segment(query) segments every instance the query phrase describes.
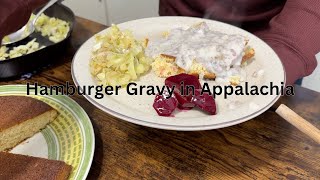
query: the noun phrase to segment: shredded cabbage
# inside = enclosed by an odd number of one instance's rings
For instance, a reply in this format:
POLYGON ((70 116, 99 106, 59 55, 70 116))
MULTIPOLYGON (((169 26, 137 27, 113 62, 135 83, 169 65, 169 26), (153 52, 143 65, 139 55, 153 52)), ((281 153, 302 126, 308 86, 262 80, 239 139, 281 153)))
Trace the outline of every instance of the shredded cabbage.
POLYGON ((8 51, 8 48, 6 46, 2 46, 0 49, 0 60, 5 60, 9 58, 11 58, 20 57, 20 56, 34 52, 45 47, 46 46, 40 46, 38 42, 36 42, 36 39, 33 39, 33 40, 29 42, 25 45, 21 45, 13 48, 13 49, 8 51))
MULTIPOLYGON (((44 14, 41 14, 37 20, 35 24, 36 31, 41 33, 41 35, 49 38, 49 40, 55 43, 59 42, 66 38, 67 35, 70 30, 70 26, 68 22, 62 20, 54 17, 50 17, 44 14)), ((36 16, 32 14, 31 18, 29 19, 32 19, 36 16)))
POLYGON ((36 39, 33 39, 33 40, 29 42, 25 45, 21 45, 17 47, 15 47, 10 51, 9 52, 9 57, 12 58, 18 57, 24 55, 24 54, 28 54, 36 51, 45 47, 43 46, 40 47, 40 46, 38 42, 36 42, 36 39))
POLYGON ((9 58, 9 54, 7 52, 8 48, 6 46, 2 46, 1 48, 0 46, 0 60, 5 60, 8 56, 9 58))
MULTIPOLYGON (((59 42, 66 38, 67 35, 70 30, 70 26, 69 26, 68 22, 61 20, 57 18, 46 16, 45 14, 41 14, 36 22, 35 26, 35 30, 36 32, 40 32, 42 36, 50 38, 49 39, 49 40, 55 43, 59 42)), ((0 49, 0 60, 6 60, 10 58, 14 58, 17 57, 34 52, 45 47, 46 46, 40 46, 40 45, 36 40, 36 38, 31 41, 26 44, 27 45, 22 45, 15 47, 11 50, 10 50, 5 46, 1 46, 0 49)), ((33 14, 32 14, 29 20, 29 22, 34 19, 35 15, 33 14)), ((9 39, 6 35, 3 40, 5 41, 9 41, 9 39)), ((27 28, 25 32, 27 34, 29 30, 29 28, 27 28)))
POLYGON ((91 59, 90 64, 90 69, 91 73, 95 78, 98 82, 98 84, 105 85, 118 86, 116 85, 125 86, 130 82, 138 79, 142 75, 150 69, 150 64, 152 63, 152 59, 146 56, 145 55, 145 48, 146 44, 135 39, 130 31, 126 30, 122 32, 116 25, 112 25, 112 26, 105 34, 97 35, 95 38, 95 46, 93 47, 91 59))

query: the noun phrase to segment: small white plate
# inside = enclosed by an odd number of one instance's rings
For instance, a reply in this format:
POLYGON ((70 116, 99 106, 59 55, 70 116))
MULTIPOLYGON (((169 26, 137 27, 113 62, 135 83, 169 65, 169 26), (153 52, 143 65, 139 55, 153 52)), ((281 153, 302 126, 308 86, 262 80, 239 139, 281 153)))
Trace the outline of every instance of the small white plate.
MULTIPOLYGON (((173 117, 160 117, 152 107, 154 96, 148 96, 144 90, 143 95, 134 96, 128 95, 125 88, 119 92, 119 95, 107 95, 102 99, 96 99, 94 93, 90 95, 84 95, 93 105, 110 114, 119 118, 137 124, 157 128, 173 130, 183 130, 187 131, 196 130, 206 130, 226 127, 244 122, 253 118, 264 112, 275 103, 280 96, 275 94, 271 95, 247 96, 231 96, 226 99, 220 96, 215 99, 218 107, 217 115, 211 116, 195 109, 188 111, 176 111, 173 117)), ((230 34, 240 34, 249 38, 249 45, 255 49, 256 53, 254 61, 244 68, 247 73, 247 80, 250 84, 259 86, 272 84, 281 87, 281 82, 285 82, 285 72, 282 63, 274 51, 264 42, 255 36, 239 28, 223 23, 211 20, 187 17, 156 17, 136 20, 123 23, 118 25, 121 30, 127 29, 131 30, 137 39, 149 38, 150 41, 160 37, 161 33, 177 27, 189 27, 194 24, 202 22, 206 22, 211 29, 224 32, 230 34), (257 78, 252 76, 255 72, 262 75, 257 78)), ((75 84, 81 87, 96 84, 90 73, 89 66, 91 51, 94 45, 94 37, 93 37, 83 44, 74 57, 72 64, 72 76, 75 84)), ((151 71, 135 82, 139 85, 153 85, 164 86, 164 78, 159 78, 151 71)), ((208 82, 211 87, 215 82, 208 82)), ((106 33, 107 29, 99 33, 106 33)))
MULTIPOLYGON (((90 119, 84 110, 74 101, 69 97, 60 95, 56 96, 43 96, 29 95, 29 96, 42 101, 51 106, 58 111, 58 116, 56 120, 52 122, 43 130, 32 137, 27 139, 11 150, 10 153, 22 154, 31 156, 63 161, 72 166, 72 171, 69 177, 70 180, 85 180, 89 172, 93 158, 95 141, 93 128, 90 119)), ((4 86, 0 86, 0 96, 15 95, 27 96, 27 86, 23 85, 8 85, 4 86)), ((30 94, 34 94, 33 90, 30 94)))

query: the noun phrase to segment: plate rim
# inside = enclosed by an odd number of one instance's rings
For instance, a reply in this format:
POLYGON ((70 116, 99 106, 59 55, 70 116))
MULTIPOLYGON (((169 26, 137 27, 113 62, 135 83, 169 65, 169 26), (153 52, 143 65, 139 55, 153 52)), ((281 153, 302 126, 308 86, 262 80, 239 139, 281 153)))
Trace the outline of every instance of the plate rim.
MULTIPOLYGON (((100 104, 93 99, 87 95, 83 95, 88 101, 96 107, 105 112, 113 116, 131 123, 149 127, 160 129, 170 130, 187 131, 211 130, 227 127, 242 123, 254 118, 258 116, 268 110, 281 96, 279 93, 271 102, 264 107, 259 110, 261 111, 256 111, 244 117, 240 118, 230 121, 216 124, 208 125, 191 125, 193 126, 174 125, 164 124, 152 122, 147 121, 128 116, 110 109, 100 104)), ((160 16, 158 17, 154 17, 144 18, 128 21, 119 24, 117 25, 121 25, 130 22, 142 20, 155 19, 159 18, 186 19, 193 19, 211 21, 224 24, 230 27, 238 29, 258 38, 265 45, 269 47, 280 61, 280 63, 282 66, 284 79, 283 80, 284 84, 286 84, 286 71, 283 63, 280 59, 277 53, 264 41, 260 38, 250 32, 240 28, 227 23, 209 19, 205 19, 196 17, 180 16, 160 16)), ((71 67, 71 72, 72 78, 76 86, 79 86, 81 89, 81 86, 77 80, 74 70, 75 58, 79 52, 82 46, 86 43, 93 37, 97 34, 99 34, 111 27, 108 27, 98 32, 85 41, 79 48, 75 54, 72 60, 71 67)))
MULTIPOLYGON (((79 111, 84 115, 89 126, 89 128, 86 128, 83 127, 84 131, 84 133, 86 129, 89 129, 89 135, 91 135, 91 139, 89 142, 89 144, 91 140, 91 151, 90 151, 86 153, 90 153, 90 156, 89 156, 87 161, 88 163, 86 167, 85 168, 84 166, 85 170, 81 178, 84 180, 88 177, 89 172, 90 172, 93 161, 94 156, 95 152, 95 132, 90 118, 84 109, 74 100, 68 96, 64 95, 57 95, 63 97, 63 99, 67 100, 71 102, 75 105, 76 105, 79 111)), ((20 88, 24 87, 27 87, 27 85, 19 84, 12 84, 8 85, 0 85, 0 90, 2 86, 3 87, 14 88, 18 87, 20 88)), ((57 96, 55 95, 33 95, 33 96, 52 97, 57 96)), ((27 92, 23 90, 19 90, 15 91, 10 91, 17 93, 17 92, 23 94, 21 95, 26 95, 21 93, 25 93, 27 92)), ((74 118, 78 121, 79 125, 82 125, 82 122, 79 120, 77 120, 81 118, 76 114, 77 116, 74 118)), ((84 158, 88 156, 85 153, 83 156, 84 158)), ((80 168, 78 172, 75 173, 80 173, 81 169, 80 168)), ((9 91, 5 93, 11 93, 9 91)), ((86 139, 85 135, 84 138, 86 139)), ((69 108, 69 109, 73 110, 70 108, 69 108)))

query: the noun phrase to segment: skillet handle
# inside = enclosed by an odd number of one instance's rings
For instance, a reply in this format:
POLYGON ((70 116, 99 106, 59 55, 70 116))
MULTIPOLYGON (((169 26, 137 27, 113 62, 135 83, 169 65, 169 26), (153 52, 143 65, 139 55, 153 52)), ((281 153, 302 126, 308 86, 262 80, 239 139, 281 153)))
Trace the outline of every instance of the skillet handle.
POLYGON ((292 110, 285 105, 283 104, 281 104, 276 110, 275 112, 291 124, 304 133, 314 140, 316 142, 319 144, 320 144, 320 130, 318 129, 306 120, 300 116, 292 110))

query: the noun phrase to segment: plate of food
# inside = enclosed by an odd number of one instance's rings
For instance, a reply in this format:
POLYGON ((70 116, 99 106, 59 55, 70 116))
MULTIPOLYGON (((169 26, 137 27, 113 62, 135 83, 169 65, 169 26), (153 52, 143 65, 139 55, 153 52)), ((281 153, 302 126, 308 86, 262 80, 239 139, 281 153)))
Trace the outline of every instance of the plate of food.
POLYGON ((191 131, 196 130, 206 130, 226 127, 244 122, 253 118, 264 112, 276 102, 285 83, 285 71, 281 62, 276 53, 263 41, 249 32, 225 23, 205 19, 189 17, 156 17, 131 21, 113 26, 95 35, 82 45, 74 57, 72 64, 72 76, 75 84, 83 90, 83 94, 93 105, 110 114, 124 120, 137 124, 162 129, 191 131), (89 93, 88 87, 95 88, 89 93))
MULTIPOLYGON (((74 21, 74 15, 72 11, 67 7, 59 3, 57 3, 45 11, 39 18, 36 23, 35 32, 23 40, 6 46, 0 46, 0 78, 8 78, 17 76, 38 70, 40 68, 49 64, 53 64, 58 56, 60 56, 64 52, 66 48, 73 29, 74 21)), ((34 17, 33 13, 30 18, 30 22, 34 17)), ((6 41, 9 37, 4 37, 3 40, 6 41)))
POLYGON ((0 112, 1 116, 0 125, 0 163, 2 168, 0 170, 0 179, 4 178, 25 179, 86 179, 88 173, 90 169, 94 153, 94 147, 95 141, 93 128, 90 119, 82 108, 74 101, 69 97, 60 95, 56 96, 42 96, 34 95, 34 91, 27 95, 27 86, 23 85, 8 85, 4 86, 0 86, 0 101, 2 110, 0 112))

